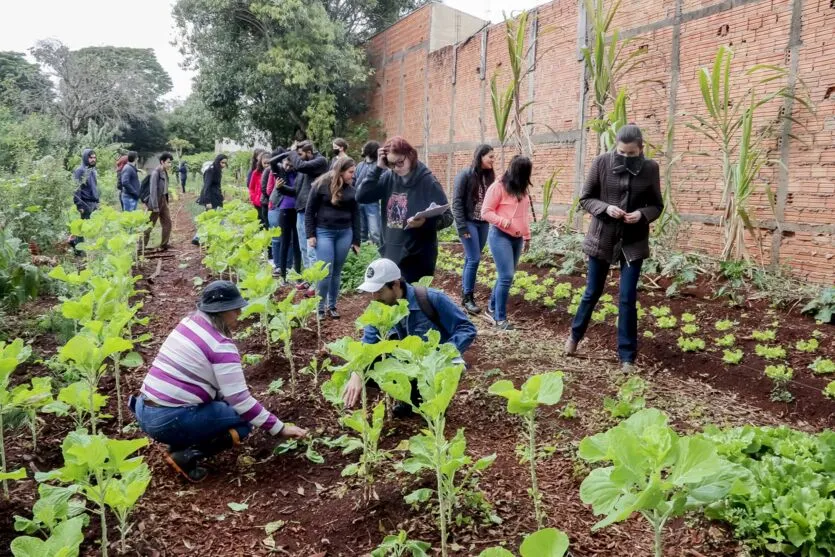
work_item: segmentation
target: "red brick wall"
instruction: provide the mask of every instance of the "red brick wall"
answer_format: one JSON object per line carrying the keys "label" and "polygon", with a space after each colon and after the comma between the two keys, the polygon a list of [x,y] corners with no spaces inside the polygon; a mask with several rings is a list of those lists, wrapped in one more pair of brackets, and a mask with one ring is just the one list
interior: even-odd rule
{"label": "red brick wall", "polygon": [[[762,246],[752,239],[746,243],[752,254],[766,262],[790,265],[797,274],[819,283],[835,283],[835,4],[828,0],[638,0],[622,7],[614,22],[623,35],[635,37],[629,49],[644,48],[647,53],[640,64],[622,78],[618,85],[628,87],[630,119],[641,125],[646,137],[663,148],[671,112],[674,132],[672,157],[682,156],[671,172],[673,197],[687,228],[680,241],[681,247],[717,253],[722,248],[722,231],[717,225],[722,212],[721,170],[715,145],[687,126],[696,114],[704,114],[697,78],[698,69],[711,63],[720,44],[733,48],[738,93],[750,84],[741,72],[759,63],[791,67],[790,47],[795,45],[797,78],[815,104],[814,114],[795,107],[791,115],[797,119],[787,151],[788,178],[776,218],[763,189],[751,198],[752,211],[761,226]],[[482,33],[451,47],[428,53],[432,9],[429,5],[413,13],[371,40],[367,47],[377,74],[368,117],[382,121],[388,136],[403,135],[414,144],[442,184],[451,189],[454,175],[469,163],[475,145],[483,141],[497,143],[488,85],[495,74],[500,87],[507,83],[509,70],[503,24],[487,28],[486,68],[482,69]],[[531,132],[535,140],[535,198],[540,196],[542,183],[556,170],[558,185],[551,214],[564,215],[597,149],[597,138],[588,132],[582,144],[580,109],[583,66],[578,59],[578,1],[557,0],[537,8],[537,66],[522,91],[526,101],[532,88],[534,102]],[[781,166],[772,163],[762,171],[759,181],[780,194]],[[784,102],[776,100],[759,110],[757,126],[776,119]],[[779,159],[782,148],[776,139],[769,144],[771,158]],[[586,98],[585,121],[595,116],[590,96]],[[792,16],[800,16],[799,35],[792,37]],[[673,61],[678,53],[678,83],[675,87]],[[513,147],[505,147],[505,163],[512,155]]]}

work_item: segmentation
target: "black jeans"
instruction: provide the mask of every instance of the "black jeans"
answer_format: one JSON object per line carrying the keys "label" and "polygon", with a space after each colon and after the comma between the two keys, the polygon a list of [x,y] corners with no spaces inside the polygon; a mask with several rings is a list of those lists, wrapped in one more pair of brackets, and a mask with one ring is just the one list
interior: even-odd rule
{"label": "black jeans", "polygon": [[281,230],[280,242],[279,265],[282,278],[286,278],[286,265],[288,253],[291,248],[293,249],[293,265],[296,272],[301,274],[301,253],[297,236],[297,213],[296,209],[281,209],[279,212],[279,226]]}
{"label": "black jeans", "polygon": [[[618,317],[618,355],[621,362],[633,363],[637,355],[638,336],[637,331],[637,285],[640,277],[643,260],[637,260],[627,263],[621,260],[621,269]],[[588,266],[587,285],[573,322],[571,335],[574,341],[579,342],[585,334],[593,311],[604,290],[610,265],[606,260],[590,257]]]}
{"label": "black jeans", "polygon": [[417,283],[418,280],[426,276],[434,276],[436,267],[437,253],[437,244],[433,249],[429,249],[417,254],[408,255],[402,259],[398,265],[401,271],[402,277],[407,283]]}

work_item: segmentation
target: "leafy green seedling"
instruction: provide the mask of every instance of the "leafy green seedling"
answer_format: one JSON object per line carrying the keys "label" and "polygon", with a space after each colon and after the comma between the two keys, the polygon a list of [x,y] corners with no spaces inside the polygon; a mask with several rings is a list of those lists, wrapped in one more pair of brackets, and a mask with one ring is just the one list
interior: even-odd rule
{"label": "leafy green seedling", "polygon": [[13,557],[78,557],[81,543],[85,539],[82,530],[85,524],[84,517],[79,516],[64,521],[56,526],[49,537],[45,540],[29,536],[22,536],[14,539],[11,543],[11,549]]}
{"label": "leafy green seedling", "polygon": [[835,361],[827,358],[817,357],[813,363],[809,365],[809,369],[810,369],[816,374],[826,374],[835,373]]}
{"label": "leafy green seedling", "polygon": [[735,365],[739,364],[742,360],[744,355],[743,351],[740,349],[731,350],[725,349],[723,356],[723,361],[728,364]]}
{"label": "leafy green seedling", "polygon": [[783,359],[786,357],[786,350],[781,346],[768,346],[760,344],[755,345],[755,354],[768,360]]}
{"label": "leafy green seedling", "polygon": [[370,552],[372,557],[405,557],[410,554],[413,557],[428,557],[427,551],[430,547],[429,543],[417,540],[410,540],[406,531],[400,530],[398,534],[394,535],[387,535],[379,546]]}
{"label": "leafy green seedling", "polygon": [[[76,487],[90,501],[98,505],[101,524],[101,544],[102,556],[106,557],[108,548],[106,513],[106,507],[120,500],[114,501],[111,490],[119,491],[124,482],[136,480],[140,476],[150,478],[150,473],[143,461],[142,457],[130,457],[135,451],[148,445],[148,440],[144,438],[131,440],[114,440],[101,435],[90,435],[77,431],[69,433],[62,443],[62,450],[64,461],[64,467],[45,473],[36,473],[36,480],[40,482],[53,480]],[[137,472],[137,468],[144,468],[144,472]]]}
{"label": "leafy green seedling", "polygon": [[[290,276],[292,280],[300,280],[311,285],[315,285],[329,276],[329,265],[323,261],[317,261],[311,266],[304,269],[300,275],[292,271]],[[317,346],[322,346],[321,319],[317,311],[316,315],[317,331]],[[313,298],[318,302],[320,297],[316,296]]]}
{"label": "leafy green seedling", "polygon": [[630,378],[619,387],[618,392],[617,399],[612,399],[607,396],[604,400],[604,407],[610,414],[612,418],[626,418],[645,407],[645,401],[644,394],[647,388],[647,384],[641,377],[635,376]]}
{"label": "leafy green seedling", "polygon": [[269,395],[275,395],[281,393],[284,385],[284,379],[279,377],[271,382],[266,392]]}
{"label": "leafy green seedling", "polygon": [[258,272],[247,275],[238,285],[240,287],[242,296],[248,301],[247,306],[242,309],[240,320],[245,319],[252,315],[257,315],[266,339],[267,357],[271,354],[272,345],[269,324],[271,316],[275,314],[277,308],[273,299],[279,285],[278,281],[274,278],[270,269],[262,268]]}
{"label": "leafy green seedling", "polygon": [[[3,415],[7,408],[10,404],[12,395],[9,391],[9,382],[11,375],[17,367],[19,365],[29,358],[31,354],[31,348],[23,343],[23,339],[17,339],[10,343],[0,342],[0,474],[7,473],[6,464]],[[2,481],[5,498],[9,500],[9,495],[7,483],[4,478]]]}
{"label": "leafy green seedling", "polygon": [[654,531],[655,557],[663,557],[663,529],[668,520],[682,515],[686,512],[703,508],[724,498],[739,482],[747,477],[747,471],[740,466],[719,457],[714,443],[706,439],[692,436],[680,437],[668,424],[667,416],[655,409],[644,409],[608,431],[583,439],[579,448],[579,456],[590,463],[610,462],[610,465],[594,469],[582,483],[579,493],[583,502],[591,505],[595,515],[606,515],[591,528],[595,531],[626,519],[637,511],[649,522]]}
{"label": "leafy green seedling", "polygon": [[827,385],[823,391],[823,393],[826,397],[830,398],[835,399],[835,381],[830,381]]}
{"label": "leafy green seedling", "polygon": [[130,514],[137,502],[144,494],[150,482],[151,476],[149,468],[144,463],[124,473],[118,478],[113,478],[104,496],[104,502],[113,512],[116,516],[118,521],[118,529],[120,533],[120,543],[121,553],[125,554],[127,550],[126,537],[133,525],[129,521]]}
{"label": "leafy green seedling", "polygon": [[771,399],[776,402],[791,402],[794,398],[787,386],[793,377],[793,368],[782,365],[770,365],[765,367],[765,375],[773,381],[774,385],[771,395]]}
{"label": "leafy green seedling", "polygon": [[651,306],[649,309],[651,315],[656,318],[665,317],[671,315],[671,309],[667,306]]}
{"label": "leafy green seedling", "polygon": [[37,413],[40,411],[47,411],[55,406],[50,406],[55,402],[52,395],[51,378],[47,377],[33,377],[30,384],[24,384],[20,385],[13,390],[11,394],[11,401],[10,406],[20,409],[25,413],[32,436],[33,451],[37,451]]}
{"label": "leafy green seedling", "polygon": [[716,321],[714,325],[716,330],[720,332],[723,332],[731,330],[738,324],[734,321],[728,320],[720,320]]}
{"label": "leafy green seedling", "polygon": [[326,358],[321,362],[314,356],[308,365],[301,370],[301,373],[312,375],[314,386],[315,389],[319,384],[319,377],[322,372],[331,368],[331,362],[330,358]]}
{"label": "leafy green seedling", "polygon": [[681,330],[684,334],[692,336],[698,332],[699,328],[698,326],[692,323],[688,323],[681,327]]}
{"label": "leafy green seedling", "polygon": [[819,346],[819,342],[816,338],[812,338],[808,340],[801,340],[797,341],[796,345],[796,349],[802,352],[812,353],[816,351]]}
{"label": "leafy green seedling", "polygon": [[685,323],[695,323],[697,319],[695,315],[690,313],[685,312],[681,316],[681,321]]}
{"label": "leafy green seedling", "polygon": [[319,452],[315,450],[315,444],[321,440],[314,438],[307,440],[299,440],[293,439],[285,441],[278,445],[274,450],[274,454],[281,455],[289,453],[297,450],[304,446],[305,450],[304,455],[307,460],[316,464],[324,464],[324,458]]}
{"label": "leafy green seedling", "polygon": [[[519,549],[519,553],[521,557],[563,557],[568,550],[569,544],[568,536],[563,532],[554,528],[543,528],[525,537]],[[514,557],[513,553],[501,547],[491,547],[481,552],[478,557]]]}
{"label": "leafy green seedling", "polygon": [[670,329],[674,328],[677,324],[677,319],[673,316],[661,316],[656,319],[656,325],[661,329]]}
{"label": "leafy green seedling", "polygon": [[48,536],[62,521],[79,516],[83,516],[85,528],[90,518],[85,514],[86,508],[84,502],[77,499],[78,490],[76,486],[68,487],[40,484],[38,488],[39,497],[32,508],[33,518],[29,519],[19,516],[15,516],[14,529],[19,532],[23,532],[30,535],[38,533]]}
{"label": "leafy green seedling", "polygon": [[74,412],[73,418],[76,429],[82,428],[89,415],[98,415],[104,417],[99,413],[106,405],[108,397],[102,395],[96,391],[91,391],[90,387],[85,381],[77,381],[60,390],[58,396],[58,401],[54,406],[56,414],[61,415],[72,409]]}
{"label": "leafy green seedling", "polygon": [[733,347],[735,343],[736,339],[733,334],[727,334],[722,337],[716,339],[715,342],[718,346],[728,348]]}
{"label": "leafy green seedling", "polygon": [[705,343],[702,339],[695,337],[690,338],[684,337],[679,337],[677,341],[678,346],[685,352],[694,352],[701,351],[705,349]]}
{"label": "leafy green seedling", "polygon": [[769,329],[767,330],[756,330],[752,331],[752,338],[757,341],[761,342],[765,342],[775,340],[776,336],[776,331]]}
{"label": "leafy green seedling", "polygon": [[650,330],[646,330],[643,332],[643,336],[646,338],[654,338],[655,336],[655,334]]}
{"label": "leafy green seedling", "polygon": [[537,454],[536,437],[536,413],[540,406],[552,406],[560,401],[563,391],[563,372],[553,372],[545,374],[535,375],[526,380],[519,390],[515,389],[512,382],[508,380],[501,380],[494,383],[489,389],[489,393],[500,396],[507,399],[507,413],[520,416],[524,422],[527,432],[527,448],[523,460],[529,461],[531,480],[531,496],[533,500],[536,521],[539,528],[543,528],[545,517],[538,485],[536,469]]}
{"label": "leafy green seedling", "polygon": [[574,419],[578,417],[578,412],[576,406],[573,402],[569,402],[564,406],[560,412],[559,417],[566,419]]}

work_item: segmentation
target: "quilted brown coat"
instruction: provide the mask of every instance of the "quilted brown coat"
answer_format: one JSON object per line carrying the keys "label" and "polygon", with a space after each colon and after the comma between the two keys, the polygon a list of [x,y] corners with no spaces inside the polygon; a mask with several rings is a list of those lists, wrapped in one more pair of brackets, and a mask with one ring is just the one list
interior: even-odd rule
{"label": "quilted brown coat", "polygon": [[[635,176],[625,171],[617,173],[613,170],[614,152],[607,152],[595,158],[588,173],[580,198],[580,205],[593,217],[583,243],[583,250],[586,255],[605,260],[611,264],[622,259],[630,262],[649,257],[649,224],[659,217],[663,209],[663,200],[660,189],[660,176],[658,163],[649,159],[645,160],[640,172]],[[621,220],[611,218],[606,212],[608,205],[615,205],[627,212],[640,211],[644,217],[636,224],[628,224]]]}

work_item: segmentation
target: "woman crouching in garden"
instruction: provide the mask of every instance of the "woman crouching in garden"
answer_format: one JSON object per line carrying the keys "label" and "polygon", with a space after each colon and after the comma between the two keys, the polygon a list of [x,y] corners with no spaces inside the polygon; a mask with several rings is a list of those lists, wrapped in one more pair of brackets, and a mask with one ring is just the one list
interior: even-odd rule
{"label": "woman crouching in garden", "polygon": [[176,471],[194,483],[206,478],[207,471],[199,465],[200,461],[238,444],[257,426],[274,435],[286,438],[303,438],[308,433],[305,429],[285,424],[259,404],[250,394],[245,381],[238,349],[230,338],[231,332],[237,325],[241,310],[246,304],[235,285],[227,281],[214,281],[205,288],[197,312],[183,319],[166,339],[143,382],[140,396],[131,398],[130,405],[142,430],[155,441],[168,445],[166,460]]}
{"label": "woman crouching in garden", "polygon": [[637,287],[643,260],[649,256],[649,224],[659,217],[663,209],[658,163],[644,157],[641,129],[633,124],[622,127],[617,134],[617,142],[614,150],[600,155],[593,161],[580,197],[580,205],[593,216],[583,244],[583,251],[588,257],[587,286],[572,324],[571,332],[565,344],[565,352],[570,355],[574,354],[587,329],[594,308],[603,292],[610,266],[619,262],[621,272],[618,320],[618,356],[625,372],[631,371],[637,354]]}

